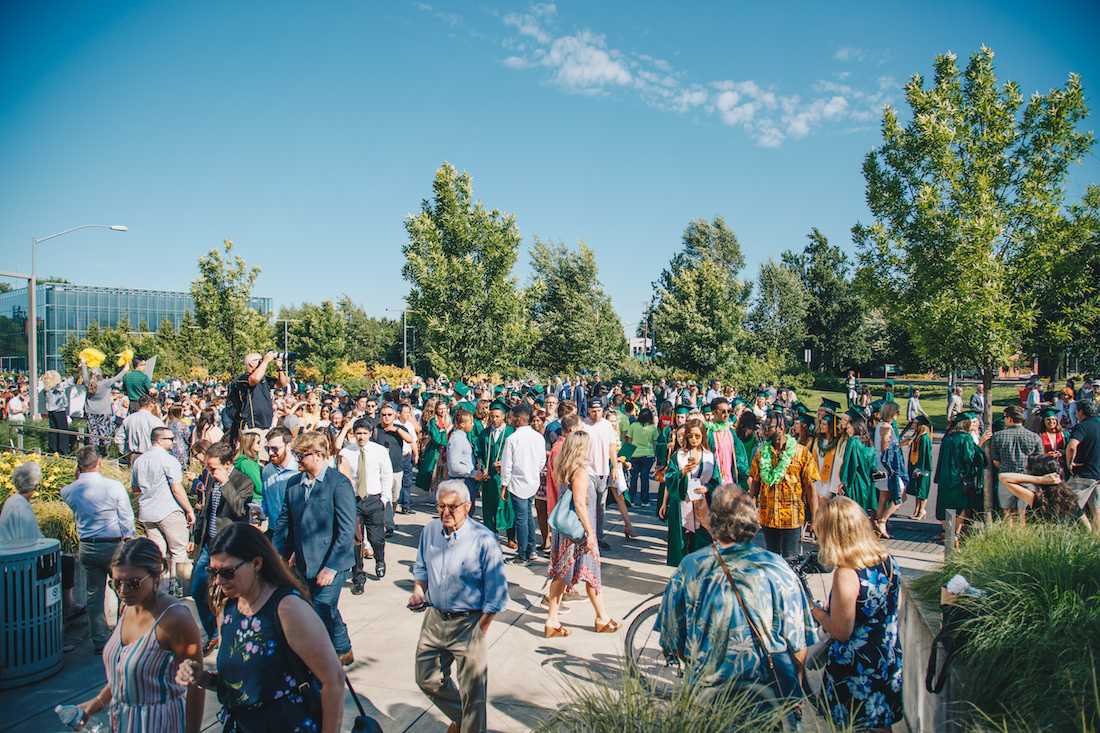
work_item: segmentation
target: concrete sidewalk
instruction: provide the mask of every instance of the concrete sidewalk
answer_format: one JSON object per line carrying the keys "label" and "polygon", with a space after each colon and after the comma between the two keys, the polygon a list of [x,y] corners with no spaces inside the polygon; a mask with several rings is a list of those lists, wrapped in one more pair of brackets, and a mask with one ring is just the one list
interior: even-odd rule
{"label": "concrete sidewalk", "polygon": [[[529,568],[507,565],[510,603],[489,630],[489,728],[493,731],[526,731],[545,718],[564,698],[563,687],[576,683],[615,684],[623,651],[623,632],[609,636],[592,632],[593,612],[587,601],[572,602],[562,620],[574,633],[570,638],[543,639],[544,610],[538,605],[544,592],[546,561]],[[404,608],[412,587],[411,574],[420,529],[432,516],[422,502],[416,514],[401,517],[397,533],[387,544],[388,574],[383,581],[370,581],[363,596],[353,596],[345,588],[340,605],[352,639],[357,662],[347,671],[365,706],[387,732],[427,733],[445,730],[447,721],[426,699],[414,682],[414,655],[422,617]],[[647,508],[631,515],[639,539],[624,541],[617,511],[608,509],[610,549],[603,556],[604,594],[609,611],[618,619],[652,595],[661,593],[674,569],[665,565],[664,527]],[[81,702],[93,696],[105,682],[102,664],[86,638],[77,650],[67,655],[62,672],[33,686],[0,692],[0,732],[45,733],[64,730],[51,709],[57,704]],[[929,540],[939,530],[936,524],[899,521],[891,523],[891,549],[907,573],[921,573],[942,561],[942,548]],[[204,729],[219,730],[216,699],[208,693]],[[813,578],[810,588],[821,598],[831,582],[828,575]],[[344,729],[349,731],[356,709],[349,695],[346,699]],[[76,639],[86,635],[86,622],[80,619],[66,631]]]}

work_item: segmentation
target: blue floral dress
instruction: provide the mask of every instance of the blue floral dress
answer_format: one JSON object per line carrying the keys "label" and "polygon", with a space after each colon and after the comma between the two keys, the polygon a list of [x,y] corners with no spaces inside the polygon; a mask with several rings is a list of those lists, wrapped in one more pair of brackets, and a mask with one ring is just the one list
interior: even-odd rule
{"label": "blue floral dress", "polygon": [[238,610],[236,600],[227,601],[223,615],[217,670],[219,675],[218,696],[223,708],[219,716],[227,733],[272,733],[277,730],[292,733],[314,733],[320,730],[321,722],[319,689],[304,663],[289,646],[277,615],[279,603],[288,595],[299,595],[292,588],[280,588],[275,590],[258,612],[249,617]]}
{"label": "blue floral dress", "polygon": [[857,728],[887,728],[902,718],[902,653],[899,635],[898,615],[900,580],[893,557],[874,567],[857,570],[860,585],[852,634],[846,642],[835,641],[830,642],[822,692],[825,705],[833,721],[839,726],[852,725]]}

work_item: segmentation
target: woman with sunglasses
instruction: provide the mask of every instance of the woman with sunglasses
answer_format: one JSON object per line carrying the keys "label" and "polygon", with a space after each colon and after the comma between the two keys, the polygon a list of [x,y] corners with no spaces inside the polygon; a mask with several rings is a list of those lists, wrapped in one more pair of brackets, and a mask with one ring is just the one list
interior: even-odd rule
{"label": "woman with sunglasses", "polygon": [[334,733],[340,730],[344,703],[343,671],[325,627],[309,603],[307,592],[260,530],[242,521],[224,527],[213,540],[208,575],[225,598],[219,612],[222,643],[219,648],[216,673],[205,672],[200,659],[181,663],[175,680],[182,685],[199,686],[216,691],[223,708],[220,715],[227,733],[317,732]]}
{"label": "woman with sunglasses", "polygon": [[200,632],[188,608],[160,589],[160,578],[167,569],[166,561],[155,543],[146,537],[122,543],[111,560],[111,584],[120,599],[119,620],[102,653],[108,683],[97,695],[79,706],[84,712],[84,720],[108,706],[111,731],[167,733],[175,731],[199,732],[203,715],[204,691],[177,682],[177,668],[182,664],[202,665]]}

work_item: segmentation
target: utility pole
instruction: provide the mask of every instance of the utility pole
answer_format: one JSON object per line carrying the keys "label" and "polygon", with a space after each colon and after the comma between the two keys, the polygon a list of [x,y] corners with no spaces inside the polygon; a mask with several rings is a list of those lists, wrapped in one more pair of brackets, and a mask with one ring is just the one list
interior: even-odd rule
{"label": "utility pole", "polygon": [[289,356],[288,339],[288,324],[292,322],[297,323],[301,321],[298,319],[276,319],[276,322],[282,322],[284,326],[284,353],[283,351],[284,360],[288,360]]}

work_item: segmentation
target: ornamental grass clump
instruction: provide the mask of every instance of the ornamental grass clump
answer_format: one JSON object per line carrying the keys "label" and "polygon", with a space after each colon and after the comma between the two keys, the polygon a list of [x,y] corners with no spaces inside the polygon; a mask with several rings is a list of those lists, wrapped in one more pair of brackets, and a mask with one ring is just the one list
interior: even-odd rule
{"label": "ornamental grass clump", "polygon": [[914,591],[927,602],[938,603],[940,587],[956,574],[962,574],[972,585],[986,592],[981,598],[961,597],[959,603],[972,613],[962,626],[962,648],[955,664],[959,685],[953,695],[962,713],[979,729],[1094,731],[1100,728],[1100,705],[1096,689],[1096,672],[1100,664],[1100,539],[1079,526],[1033,523],[1026,525],[999,522],[978,531],[945,562],[943,569],[914,581]]}
{"label": "ornamental grass clump", "polygon": [[[620,683],[568,683],[558,698],[563,702],[534,729],[537,733],[732,733],[766,733],[785,731],[784,722],[792,710],[791,704],[775,708],[761,707],[758,698],[751,693],[730,689],[721,693],[708,693],[697,687],[680,684],[667,698],[657,695],[635,674],[624,672]],[[817,717],[810,708],[809,702],[804,702],[802,707],[808,721],[813,720],[813,730],[834,733],[842,730]]]}

